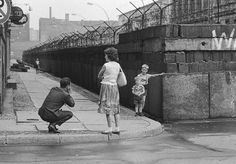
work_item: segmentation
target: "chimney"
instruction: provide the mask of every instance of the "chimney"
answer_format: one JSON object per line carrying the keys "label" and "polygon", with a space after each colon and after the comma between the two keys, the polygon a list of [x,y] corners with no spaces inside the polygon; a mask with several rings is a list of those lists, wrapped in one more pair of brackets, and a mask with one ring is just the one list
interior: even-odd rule
{"label": "chimney", "polygon": [[66,13],[65,16],[65,21],[69,21],[69,13]]}
{"label": "chimney", "polygon": [[53,18],[52,17],[52,7],[49,7],[49,19]]}

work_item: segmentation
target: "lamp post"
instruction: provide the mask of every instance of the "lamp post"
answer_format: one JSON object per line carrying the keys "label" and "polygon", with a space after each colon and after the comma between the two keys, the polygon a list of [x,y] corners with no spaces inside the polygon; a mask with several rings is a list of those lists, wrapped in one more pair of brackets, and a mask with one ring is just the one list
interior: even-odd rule
{"label": "lamp post", "polygon": [[84,24],[84,20],[86,20],[86,18],[82,15],[78,13],[70,13],[70,15],[75,16],[80,16],[82,18],[80,22],[81,22],[81,26],[85,25]]}
{"label": "lamp post", "polygon": [[88,2],[87,1],[87,5],[94,6],[92,5],[99,7],[101,9],[102,9],[106,16],[109,23],[109,17],[105,9],[99,5],[94,3]]}
{"label": "lamp post", "polygon": [[80,14],[78,13],[70,13],[70,15],[75,16],[79,16],[83,19],[81,20],[86,20],[86,18]]}

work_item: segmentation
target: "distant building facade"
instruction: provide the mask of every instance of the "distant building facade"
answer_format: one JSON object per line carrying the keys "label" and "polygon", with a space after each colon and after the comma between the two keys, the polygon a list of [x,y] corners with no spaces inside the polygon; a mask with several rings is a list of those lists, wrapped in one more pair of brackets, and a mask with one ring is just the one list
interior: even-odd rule
{"label": "distant building facade", "polygon": [[176,23],[188,23],[186,24],[193,23],[214,23],[227,24],[231,24],[236,23],[236,1],[234,0],[174,0],[173,9],[172,15],[171,22]]}
{"label": "distant building facade", "polygon": [[119,15],[119,25],[127,24],[131,30],[146,28],[146,27],[153,26],[163,24],[174,24],[172,23],[181,24],[192,24],[196,23],[198,24],[202,23],[204,24],[208,23],[212,24],[216,23],[225,24],[236,24],[236,0],[158,0],[155,5],[154,2],[139,8],[127,12]]}
{"label": "distant building facade", "polygon": [[[102,20],[98,21],[88,20],[74,21],[70,21],[69,18],[69,14],[65,14],[65,19],[57,19],[53,17],[51,18],[40,18],[39,21],[39,39],[41,42],[51,39],[60,35],[63,33],[68,33],[78,31],[81,33],[84,33],[88,30],[83,26],[92,26],[95,28],[99,27],[100,26],[106,26]],[[116,21],[110,21],[109,24],[114,24],[118,25],[118,22]],[[88,29],[92,30],[94,29],[90,28]]]}
{"label": "distant building facade", "polygon": [[30,41],[39,41],[39,30],[36,30],[32,28],[30,28]]}

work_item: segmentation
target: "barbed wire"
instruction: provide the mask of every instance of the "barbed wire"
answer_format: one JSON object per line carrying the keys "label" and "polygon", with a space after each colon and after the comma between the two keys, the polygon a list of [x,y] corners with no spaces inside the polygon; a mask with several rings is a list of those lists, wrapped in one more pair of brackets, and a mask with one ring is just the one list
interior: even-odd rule
{"label": "barbed wire", "polygon": [[[162,3],[166,5],[162,7],[153,0],[153,4],[146,5],[147,9],[141,11],[140,8],[136,8],[133,12],[126,13],[122,13],[119,19],[122,19],[122,15],[124,21],[122,25],[118,25],[114,26],[111,22],[103,22],[101,25],[100,23],[95,26],[83,26],[87,30],[83,33],[76,31],[68,33],[63,33],[58,36],[54,38],[50,38],[44,42],[36,46],[29,49],[24,53],[29,53],[43,51],[47,51],[59,49],[78,47],[84,47],[106,45],[113,45],[119,43],[119,35],[127,32],[139,30],[149,27],[159,25],[173,23],[177,24],[186,23],[216,23],[220,16],[234,12],[236,13],[236,8],[223,9],[227,4],[232,6],[236,6],[236,2],[232,1],[226,1],[229,3],[222,3],[218,6],[211,5],[206,8],[201,7],[200,9],[196,10],[191,10],[191,4],[188,4],[187,10],[183,10],[183,5],[177,4],[181,1],[175,0],[170,4]],[[209,0],[212,2],[216,2],[216,0]]]}

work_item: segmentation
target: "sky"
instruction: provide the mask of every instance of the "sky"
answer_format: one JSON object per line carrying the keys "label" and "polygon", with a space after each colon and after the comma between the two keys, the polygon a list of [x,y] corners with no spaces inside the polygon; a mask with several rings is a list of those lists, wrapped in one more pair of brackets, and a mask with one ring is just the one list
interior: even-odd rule
{"label": "sky", "polygon": [[[118,8],[121,12],[126,12],[135,9],[130,2],[132,2],[135,6],[140,7],[150,3],[154,0],[12,0],[13,5],[21,7],[25,13],[30,13],[30,27],[38,30],[38,24],[39,18],[49,18],[49,7],[52,6],[52,17],[59,19],[65,19],[65,13],[69,13],[70,20],[80,21],[81,20],[118,20],[118,15],[122,14],[115,8]],[[32,10],[29,12],[29,5]],[[94,5],[88,5],[88,3],[92,3]]]}

